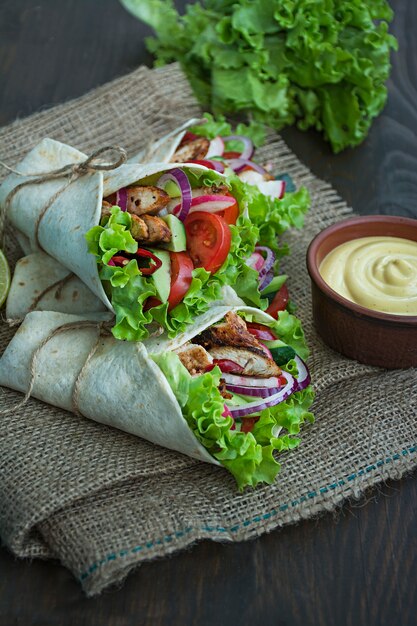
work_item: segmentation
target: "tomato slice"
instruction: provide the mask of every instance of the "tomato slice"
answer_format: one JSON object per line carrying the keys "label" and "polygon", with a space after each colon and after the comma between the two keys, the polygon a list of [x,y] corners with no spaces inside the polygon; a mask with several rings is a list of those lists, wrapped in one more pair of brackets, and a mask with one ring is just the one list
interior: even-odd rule
{"label": "tomato slice", "polygon": [[[220,211],[216,211],[216,215],[221,216],[228,225],[232,225],[236,224],[236,222],[239,216],[239,207],[237,202],[234,198],[235,202],[226,208]],[[231,194],[226,194],[229,195]],[[229,196],[232,197],[234,196]]]}
{"label": "tomato slice", "polygon": [[169,305],[168,308],[169,311],[178,305],[183,299],[190,287],[192,280],[192,272],[194,268],[192,260],[187,252],[170,252],[171,268],[171,285],[168,300]]}
{"label": "tomato slice", "polygon": [[194,267],[201,267],[214,274],[223,264],[226,259],[230,249],[231,241],[231,232],[229,226],[223,218],[216,214],[200,211],[196,211],[188,215],[184,222],[187,239],[187,249],[194,264]]}
{"label": "tomato slice", "polygon": [[288,289],[285,283],[275,295],[270,305],[266,310],[267,313],[276,319],[278,318],[278,312],[285,310],[288,303],[289,297]]}
{"label": "tomato slice", "polygon": [[255,416],[251,417],[248,417],[242,418],[241,427],[241,432],[247,433],[252,431],[256,422],[260,419],[260,416]]}
{"label": "tomato slice", "polygon": [[253,323],[246,323],[248,331],[258,339],[264,341],[276,340],[277,338],[275,335],[268,327],[261,324]]}

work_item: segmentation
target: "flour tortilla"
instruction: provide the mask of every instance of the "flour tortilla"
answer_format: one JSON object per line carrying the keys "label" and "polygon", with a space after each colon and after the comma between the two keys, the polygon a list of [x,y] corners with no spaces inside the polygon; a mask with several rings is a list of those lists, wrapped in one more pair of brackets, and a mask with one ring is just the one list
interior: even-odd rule
{"label": "flour tortilla", "polygon": [[[100,223],[102,199],[122,188],[146,177],[185,165],[173,163],[153,163],[151,164],[126,164],[108,172],[97,172],[89,173],[75,180],[69,186],[67,178],[44,182],[38,185],[29,185],[19,190],[10,201],[7,216],[15,228],[24,250],[27,254],[42,250],[50,255],[79,277],[109,310],[113,309],[101,282],[95,257],[88,250],[85,234],[92,227]],[[51,139],[46,138],[31,151],[16,168],[24,175],[10,174],[0,188],[0,205],[4,204],[7,196],[12,189],[23,181],[32,179],[29,174],[40,175],[72,163],[79,163],[85,159],[86,155],[71,147]],[[60,195],[53,201],[41,220],[38,231],[38,242],[36,238],[36,224],[45,206],[61,190]],[[207,170],[202,165],[186,166],[190,170]]]}
{"label": "flour tortilla", "polygon": [[[159,368],[149,357],[144,344],[137,342],[121,342],[110,336],[100,338],[98,348],[85,367],[79,380],[78,410],[85,417],[119,429],[200,460],[215,464],[219,464],[196,439],[183,417],[180,407],[167,381]],[[35,379],[32,395],[40,400],[69,411],[74,411],[72,400],[74,384],[98,336],[98,328],[80,328],[59,333],[47,342],[40,351],[35,363]],[[43,340],[55,329],[63,324],[77,322],[87,319],[100,320],[109,313],[87,316],[76,316],[52,312],[33,312],[28,314],[0,360],[0,384],[25,393],[28,389],[30,378],[30,362],[33,354]]]}
{"label": "flour tortilla", "polygon": [[[43,252],[36,252],[18,260],[13,275],[6,305],[6,320],[22,320],[26,314],[33,310],[53,311],[74,314],[79,314],[95,312],[103,312],[107,310],[103,302],[76,276],[52,257]],[[71,277],[58,289],[57,283],[69,276]],[[45,294],[36,302],[41,293]]]}
{"label": "flour tortilla", "polygon": [[128,163],[134,163],[157,162],[169,163],[169,162],[180,144],[188,128],[205,122],[205,119],[192,118],[186,122],[136,154],[128,160]]}
{"label": "flour tortilla", "polygon": [[[181,409],[164,375],[148,354],[166,352],[180,347],[214,323],[220,320],[230,310],[252,313],[258,322],[273,321],[269,315],[251,307],[227,307],[221,306],[210,309],[211,315],[205,314],[197,319],[192,329],[172,340],[165,336],[143,342],[121,342],[110,336],[100,337],[98,348],[83,369],[92,348],[96,343],[99,332],[98,327],[73,329],[54,335],[40,350],[34,364],[35,376],[32,395],[40,400],[69,411],[74,411],[73,400],[73,391],[79,372],[83,370],[79,380],[78,411],[85,417],[127,432],[202,461],[220,465],[196,439],[183,416]],[[0,384],[24,393],[28,390],[30,382],[30,366],[32,355],[52,331],[65,324],[89,320],[98,322],[109,319],[109,312],[78,316],[55,312],[35,311],[27,315],[0,360]]]}

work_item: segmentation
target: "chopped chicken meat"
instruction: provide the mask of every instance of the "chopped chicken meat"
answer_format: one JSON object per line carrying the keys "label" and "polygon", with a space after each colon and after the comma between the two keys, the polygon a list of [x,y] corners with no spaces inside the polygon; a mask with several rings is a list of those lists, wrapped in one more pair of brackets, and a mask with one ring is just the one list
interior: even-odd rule
{"label": "chopped chicken meat", "polygon": [[144,241],[149,244],[162,243],[169,243],[172,238],[172,234],[168,226],[165,221],[160,218],[149,215],[142,215],[141,219],[145,224],[148,230],[148,234]]}
{"label": "chopped chicken meat", "polygon": [[177,353],[183,365],[184,365],[191,375],[195,375],[204,373],[213,360],[206,350],[201,346],[189,343],[184,346]]}
{"label": "chopped chicken meat", "polygon": [[[154,186],[131,186],[126,189],[127,195],[127,201],[126,210],[130,213],[139,216],[146,214],[155,215],[169,203],[170,197],[164,190]],[[106,198],[109,203],[114,204],[116,203],[116,194],[112,194]]]}
{"label": "chopped chicken meat", "polygon": [[191,160],[195,160],[204,159],[209,149],[210,141],[204,137],[199,137],[180,146],[171,158],[170,162],[182,163],[187,162]]}
{"label": "chopped chicken meat", "polygon": [[212,326],[204,331],[193,340],[203,346],[210,354],[215,359],[225,359],[233,361],[243,368],[242,375],[248,375],[260,377],[280,376],[281,370],[272,359],[267,356],[263,346],[247,329],[245,321],[233,312],[228,312],[225,316],[225,322]]}

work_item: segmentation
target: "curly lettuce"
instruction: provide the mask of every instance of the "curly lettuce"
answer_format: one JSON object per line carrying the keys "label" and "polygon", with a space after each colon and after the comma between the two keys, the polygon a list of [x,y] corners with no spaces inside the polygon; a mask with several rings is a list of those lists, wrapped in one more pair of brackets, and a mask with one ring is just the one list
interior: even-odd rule
{"label": "curly lettuce", "polygon": [[[305,421],[313,421],[313,417],[309,410],[313,400],[313,392],[311,386],[290,396],[287,400],[272,408],[261,411],[252,431],[246,433],[231,426],[236,425],[231,417],[223,417],[224,401],[218,389],[221,373],[217,366],[210,372],[195,377],[191,376],[174,352],[150,356],[164,373],[181,407],[184,417],[197,439],[234,477],[241,492],[247,486],[253,487],[262,482],[271,484],[280,470],[280,464],[273,453],[294,449],[299,443],[298,432]],[[278,428],[284,429],[277,433]]]}
{"label": "curly lettuce", "polygon": [[205,0],[187,5],[185,15],[179,15],[172,0],[121,0],[122,4],[134,15],[153,28],[158,38],[147,39],[148,48],[156,57],[157,66],[174,61],[180,62],[200,103],[215,114],[245,114],[259,123],[264,123],[277,130],[295,123],[302,131],[312,127],[322,131],[335,153],[364,141],[374,118],[383,110],[387,95],[386,81],[390,72],[390,51],[397,48],[397,41],[387,30],[393,14],[386,0],[324,0],[320,2],[300,0]]}

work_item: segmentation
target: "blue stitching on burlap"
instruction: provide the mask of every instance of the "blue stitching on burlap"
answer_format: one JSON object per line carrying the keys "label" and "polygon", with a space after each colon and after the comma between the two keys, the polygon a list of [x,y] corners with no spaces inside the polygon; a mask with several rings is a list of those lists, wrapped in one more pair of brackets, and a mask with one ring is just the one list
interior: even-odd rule
{"label": "blue stitching on burlap", "polygon": [[[308,492],[306,496],[300,496],[299,500],[294,500],[289,504],[280,505],[278,510],[274,509],[267,513],[259,515],[228,528],[216,526],[205,526],[199,529],[206,532],[226,532],[235,533],[242,527],[246,527],[267,520],[281,512],[287,510],[290,506],[294,508],[308,499],[313,499],[319,496],[335,489],[339,486],[343,486],[357,478],[371,472],[384,465],[388,465],[393,461],[397,460],[404,456],[417,452],[417,444],[382,460],[377,461],[377,462],[347,476],[345,480],[342,479],[321,488],[317,491]],[[138,545],[130,549],[126,549],[116,553],[111,553],[101,560],[89,566],[87,570],[80,575],[80,580],[84,581],[100,567],[114,560],[145,550],[149,550],[156,546],[165,543],[170,543],[174,537],[181,537],[197,529],[190,527],[184,529],[165,536],[161,539],[150,541],[143,545]]]}

